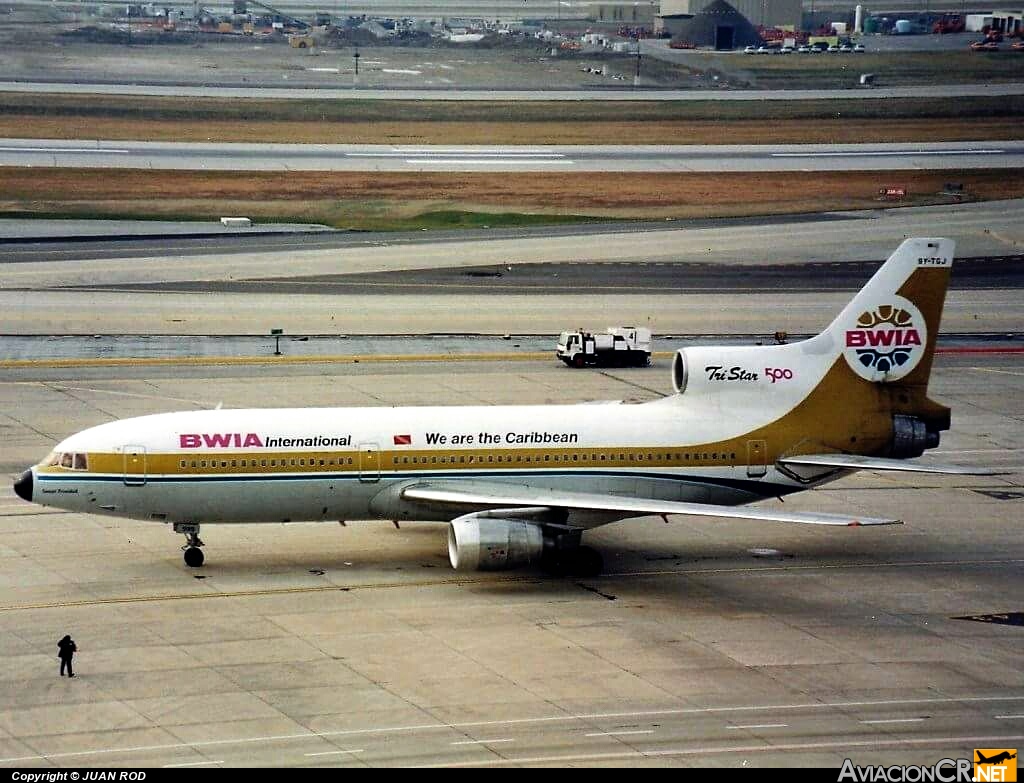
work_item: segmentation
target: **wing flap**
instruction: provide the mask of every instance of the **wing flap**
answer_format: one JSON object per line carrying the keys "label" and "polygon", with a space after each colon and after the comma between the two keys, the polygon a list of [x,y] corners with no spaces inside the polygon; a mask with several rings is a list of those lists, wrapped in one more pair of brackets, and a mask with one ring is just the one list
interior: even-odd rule
{"label": "wing flap", "polygon": [[562,508],[621,513],[625,516],[656,515],[683,515],[709,518],[740,519],[834,526],[865,526],[903,524],[900,520],[824,513],[796,512],[772,508],[754,508],[747,506],[724,506],[556,490],[519,485],[479,482],[442,482],[419,483],[405,488],[400,495],[405,499],[432,504],[498,509],[527,507]]}
{"label": "wing flap", "polygon": [[1000,471],[994,469],[947,465],[918,463],[897,459],[880,458],[845,454],[813,454],[779,458],[776,463],[782,467],[799,468],[829,468],[847,470],[864,470],[925,473],[959,475],[999,475]]}

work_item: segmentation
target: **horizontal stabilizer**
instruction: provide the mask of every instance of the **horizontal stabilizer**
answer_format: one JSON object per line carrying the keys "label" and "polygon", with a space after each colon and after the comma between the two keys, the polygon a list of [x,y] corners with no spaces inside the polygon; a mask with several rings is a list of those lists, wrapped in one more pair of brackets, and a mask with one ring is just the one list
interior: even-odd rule
{"label": "horizontal stabilizer", "polygon": [[910,472],[957,475],[999,475],[1002,471],[994,469],[947,465],[917,463],[904,460],[842,454],[822,454],[780,458],[777,462],[780,467],[801,468],[830,468],[846,470],[864,470]]}
{"label": "horizontal stabilizer", "polygon": [[836,526],[856,526],[902,524],[900,520],[819,513],[791,512],[780,509],[714,505],[617,496],[592,493],[569,492],[518,485],[470,481],[450,482],[439,481],[413,485],[402,490],[401,495],[404,499],[442,505],[469,506],[478,508],[529,507],[557,508],[620,513],[624,516],[659,515],[682,515],[711,518],[729,518]]}

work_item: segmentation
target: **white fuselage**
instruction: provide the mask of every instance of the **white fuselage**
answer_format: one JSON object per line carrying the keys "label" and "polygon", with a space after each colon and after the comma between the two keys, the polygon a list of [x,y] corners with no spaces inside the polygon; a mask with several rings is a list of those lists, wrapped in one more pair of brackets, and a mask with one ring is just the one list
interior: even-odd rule
{"label": "white fuselage", "polygon": [[[758,416],[724,417],[717,404],[701,405],[701,398],[683,403],[679,395],[642,405],[604,404],[541,406],[247,410],[219,410],[171,413],[111,422],[76,434],[56,446],[54,464],[35,467],[35,502],[67,509],[165,522],[270,522],[362,519],[452,519],[451,510],[411,503],[401,498],[400,490],[423,481],[495,482],[536,488],[666,500],[735,505],[807,488],[766,464],[763,446],[748,444],[743,434],[774,415],[769,406]],[[630,515],[621,513],[574,511],[571,523],[588,527]],[[76,470],[75,455],[84,455]]]}

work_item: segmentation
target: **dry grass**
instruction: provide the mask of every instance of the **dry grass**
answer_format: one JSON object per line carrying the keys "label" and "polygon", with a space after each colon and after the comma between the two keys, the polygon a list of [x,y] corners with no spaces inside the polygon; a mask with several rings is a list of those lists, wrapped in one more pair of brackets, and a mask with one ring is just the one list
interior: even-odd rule
{"label": "dry grass", "polygon": [[838,118],[705,121],[671,120],[567,122],[379,121],[325,121],[191,120],[186,122],[118,117],[55,117],[7,114],[0,116],[0,137],[25,137],[27,127],[35,138],[218,142],[389,144],[732,144],[827,143],[1001,140],[1024,139],[1024,124],[1019,117],[961,118],[952,123],[948,118],[859,119]]}
{"label": "dry grass", "polygon": [[878,189],[891,184],[908,188],[907,204],[949,203],[951,197],[940,195],[946,182],[962,183],[967,199],[980,200],[1024,197],[1024,181],[1003,170],[858,172],[816,173],[812,176],[770,173],[667,173],[628,178],[616,173],[492,174],[304,172],[300,173],[240,173],[0,168],[0,212],[147,217],[215,217],[225,214],[246,214],[258,219],[311,221],[352,228],[406,227],[415,217],[440,210],[627,218],[658,218],[776,214],[879,207]]}

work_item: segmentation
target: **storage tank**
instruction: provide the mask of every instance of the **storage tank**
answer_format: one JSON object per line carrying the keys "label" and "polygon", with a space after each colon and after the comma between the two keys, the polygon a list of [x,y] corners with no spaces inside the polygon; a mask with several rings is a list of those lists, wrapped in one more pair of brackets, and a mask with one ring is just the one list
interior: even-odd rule
{"label": "storage tank", "polygon": [[877,34],[879,27],[879,23],[877,17],[869,16],[864,22],[864,28],[863,32],[866,34]]}
{"label": "storage tank", "polygon": [[863,6],[859,3],[855,8],[854,32],[859,33],[863,32]]}
{"label": "storage tank", "polygon": [[910,34],[912,31],[912,26],[910,21],[905,19],[900,19],[895,22],[894,33],[902,35]]}

